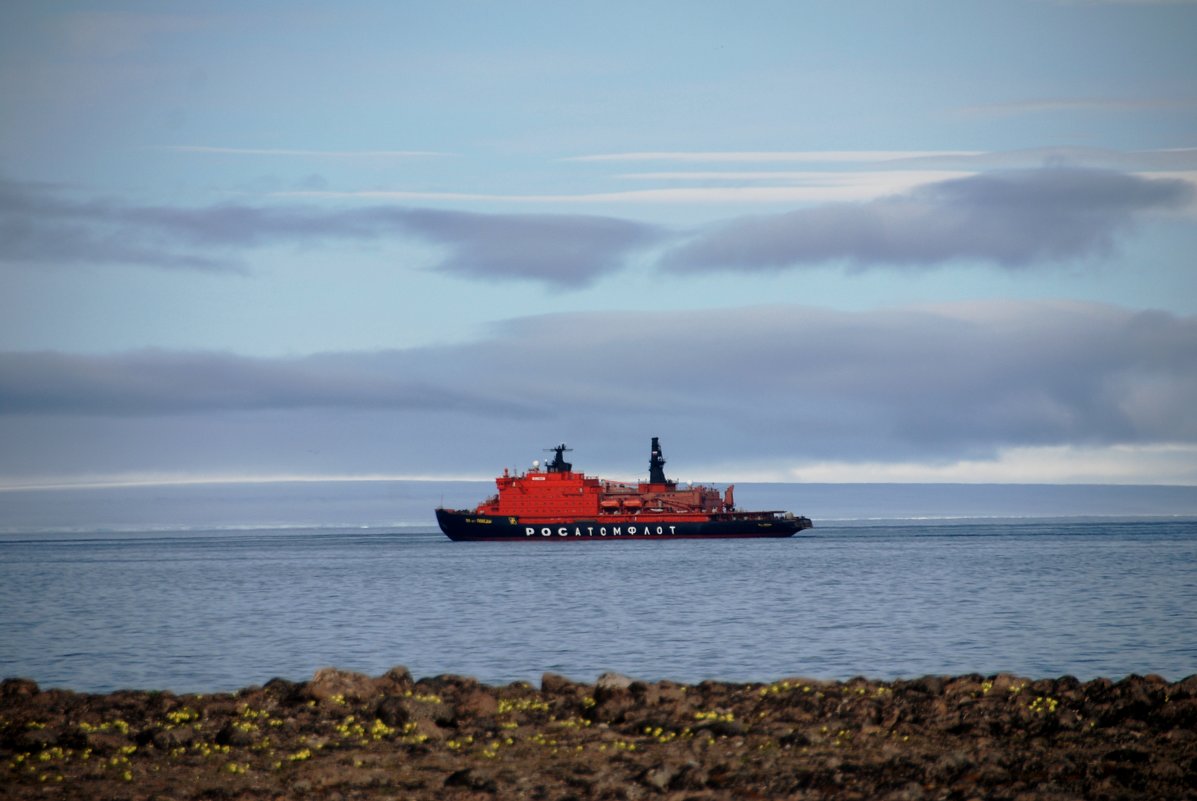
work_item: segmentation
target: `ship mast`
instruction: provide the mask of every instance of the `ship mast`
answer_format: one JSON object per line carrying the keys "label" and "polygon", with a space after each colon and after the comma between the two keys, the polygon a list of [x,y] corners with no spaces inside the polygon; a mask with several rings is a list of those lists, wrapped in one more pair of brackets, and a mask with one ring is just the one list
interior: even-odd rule
{"label": "ship mast", "polygon": [[573,449],[568,447],[563,443],[555,447],[544,450],[556,453],[554,459],[547,467],[548,472],[570,472],[572,469],[572,464],[564,460],[563,453]]}

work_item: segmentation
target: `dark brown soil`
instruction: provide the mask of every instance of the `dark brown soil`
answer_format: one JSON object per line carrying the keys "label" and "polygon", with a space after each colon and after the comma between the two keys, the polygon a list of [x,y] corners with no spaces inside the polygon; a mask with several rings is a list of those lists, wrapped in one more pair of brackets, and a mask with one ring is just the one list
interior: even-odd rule
{"label": "dark brown soil", "polygon": [[522,683],[494,688],[457,675],[414,681],[404,668],[376,678],[326,668],[305,684],[278,680],[231,694],[191,695],[138,691],[93,695],[41,689],[29,680],[9,679],[0,686],[0,798],[135,799],[652,799],[1197,799],[1197,676],[1171,684],[1157,676],[1083,682],[1070,678],[1032,680],[1008,675],[828,683],[799,678],[768,684],[640,682],[609,674],[588,685],[546,673],[539,690]]}

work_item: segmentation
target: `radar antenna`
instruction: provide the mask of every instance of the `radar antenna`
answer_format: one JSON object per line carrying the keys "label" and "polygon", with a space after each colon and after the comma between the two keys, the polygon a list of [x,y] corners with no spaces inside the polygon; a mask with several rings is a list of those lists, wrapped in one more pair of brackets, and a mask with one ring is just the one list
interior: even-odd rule
{"label": "radar antenna", "polygon": [[554,452],[555,456],[553,460],[547,467],[548,472],[568,472],[572,470],[572,464],[565,461],[563,456],[564,452],[572,451],[573,449],[566,446],[567,445],[563,443],[555,447],[544,449],[547,452]]}

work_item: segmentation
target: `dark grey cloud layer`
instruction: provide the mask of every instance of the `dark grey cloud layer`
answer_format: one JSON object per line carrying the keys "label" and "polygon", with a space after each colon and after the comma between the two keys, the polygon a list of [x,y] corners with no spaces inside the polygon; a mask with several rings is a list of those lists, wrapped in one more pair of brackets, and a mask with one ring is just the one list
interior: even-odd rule
{"label": "dark grey cloud layer", "polygon": [[[193,270],[241,270],[243,265],[234,257],[210,252],[211,242],[203,251],[191,251],[167,222],[185,212],[167,208],[130,208],[111,200],[76,201],[63,199],[54,189],[38,185],[0,180],[0,262],[46,265],[119,264]],[[209,209],[196,215],[201,219],[212,217]],[[189,226],[193,229],[202,224],[198,218]]]}
{"label": "dark grey cloud layer", "polygon": [[1084,304],[1011,302],[958,307],[849,313],[785,306],[710,311],[555,315],[510,321],[484,342],[405,351],[329,354],[298,359],[252,359],[222,354],[139,352],[111,356],[11,353],[0,356],[0,439],[17,444],[0,457],[0,472],[21,472],[17,460],[48,459],[58,466],[194,469],[199,455],[230,469],[266,462],[283,471],[310,457],[310,469],[358,471],[474,470],[482,459],[497,464],[562,439],[587,441],[590,463],[622,463],[646,435],[661,434],[689,452],[687,462],[728,458],[929,461],[991,457],[999,448],[1023,446],[1197,443],[1197,318]]}
{"label": "dark grey cloud layer", "polygon": [[754,270],[776,269],[843,260],[861,266],[893,264],[927,266],[958,259],[989,261],[1006,267],[1024,267],[1037,261],[1069,259],[1108,251],[1143,211],[1177,208],[1193,200],[1192,186],[1182,180],[1145,178],[1106,170],[1056,167],[1043,169],[994,172],[925,185],[905,194],[860,203],[823,205],[782,214],[739,219],[705,230],[664,257],[664,266],[675,271]]}
{"label": "dark grey cloud layer", "polygon": [[561,287],[580,287],[602,275],[620,269],[628,255],[659,240],[663,234],[651,226],[608,217],[577,215],[490,215],[428,210],[413,210],[403,213],[401,221],[406,230],[447,248],[449,254],[440,265],[441,269],[470,278],[484,279],[530,279]]}
{"label": "dark grey cloud layer", "polygon": [[[46,264],[133,264],[171,269],[248,271],[253,249],[269,246],[416,239],[443,249],[438,269],[471,279],[536,281],[555,288],[578,288],[625,267],[629,259],[677,235],[644,223],[602,216],[571,214],[486,214],[389,206],[333,209],[301,205],[265,206],[226,204],[195,208],[131,205],[109,199],[79,201],[43,187],[0,181],[0,262]],[[769,270],[842,261],[860,266],[905,265],[924,267],[959,259],[989,261],[1009,268],[1109,251],[1145,211],[1177,208],[1193,199],[1192,185],[1175,179],[1151,179],[1100,169],[1053,167],[1043,169],[998,171],[922,186],[908,193],[862,203],[820,205],[778,215],[746,218],[708,226],[666,252],[661,265],[672,271]]]}
{"label": "dark grey cloud layer", "polygon": [[283,359],[254,358],[225,353],[143,350],[114,355],[81,355],[52,352],[0,352],[0,415],[75,414],[93,416],[185,415],[229,411],[275,411],[299,408],[350,409],[385,409],[395,411],[449,411],[483,413],[499,416],[532,414],[534,410],[518,402],[478,396],[437,376],[430,384],[427,378],[408,375],[411,371],[391,353],[319,355]]}
{"label": "dark grey cloud layer", "polygon": [[437,268],[474,279],[532,279],[555,287],[580,287],[609,272],[621,269],[627,256],[661,237],[653,226],[606,217],[587,215],[499,215],[384,206],[338,209],[292,206],[267,207],[227,204],[196,208],[161,206],[134,206],[111,200],[74,201],[41,187],[0,181],[0,261],[41,264],[128,264],[173,269],[246,271],[250,250],[267,246],[414,238],[442,247],[445,254]]}

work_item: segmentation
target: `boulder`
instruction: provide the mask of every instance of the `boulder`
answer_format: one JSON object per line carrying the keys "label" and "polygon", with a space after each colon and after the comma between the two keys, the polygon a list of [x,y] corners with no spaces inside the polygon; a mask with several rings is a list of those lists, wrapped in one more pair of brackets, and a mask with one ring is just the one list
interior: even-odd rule
{"label": "boulder", "polygon": [[403,666],[395,666],[382,675],[374,680],[375,687],[381,692],[387,694],[401,694],[411,691],[415,683],[407,667]]}
{"label": "boulder", "polygon": [[621,674],[612,672],[605,672],[598,677],[595,684],[596,697],[601,692],[624,690],[628,690],[635,681],[631,678]]}
{"label": "boulder", "polygon": [[477,689],[467,693],[458,702],[456,706],[456,712],[458,716],[474,718],[494,716],[498,710],[498,703],[494,694],[481,689]]}
{"label": "boulder", "polygon": [[364,674],[332,668],[322,668],[316,671],[312,680],[308,682],[304,690],[307,697],[322,702],[366,701],[378,695],[379,691],[372,679]]}
{"label": "boulder", "polygon": [[546,672],[542,675],[541,684],[541,692],[546,695],[566,695],[576,693],[582,686],[561,675],[550,672]]}
{"label": "boulder", "polygon": [[9,678],[0,683],[0,697],[9,698],[29,697],[38,694],[39,690],[38,684],[34,680],[19,678]]}

